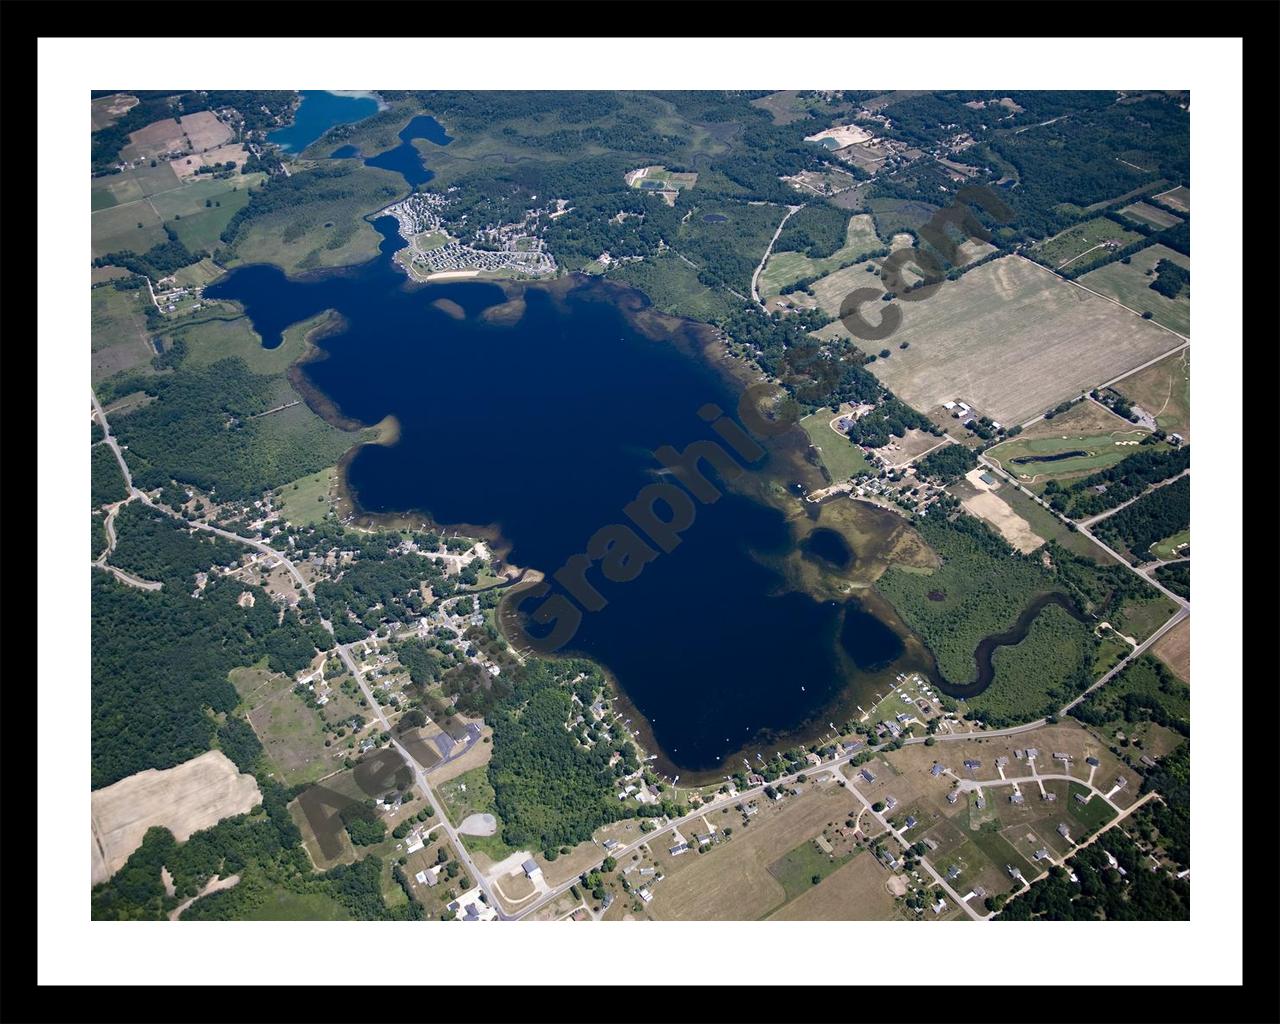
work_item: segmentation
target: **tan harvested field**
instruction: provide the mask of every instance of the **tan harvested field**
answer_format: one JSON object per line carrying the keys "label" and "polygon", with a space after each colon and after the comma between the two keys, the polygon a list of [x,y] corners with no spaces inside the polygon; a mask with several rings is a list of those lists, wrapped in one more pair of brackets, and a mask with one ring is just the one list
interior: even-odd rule
{"label": "tan harvested field", "polygon": [[170,166],[179,177],[184,179],[196,176],[197,170],[202,166],[217,164],[233,161],[239,169],[249,157],[242,144],[220,145],[203,153],[198,150],[190,155],[170,161]]}
{"label": "tan harvested field", "polygon": [[91,101],[91,127],[94,132],[113,124],[139,102],[136,97],[126,93],[119,93],[103,97]]}
{"label": "tan harvested field", "polygon": [[934,448],[942,444],[944,440],[918,428],[909,428],[902,438],[893,438],[890,444],[876,450],[887,460],[890,466],[897,467],[903,466]]}
{"label": "tan harvested field", "polygon": [[898,917],[893,897],[887,886],[888,880],[897,878],[868,851],[860,852],[817,885],[786,904],[770,916],[770,920],[890,920]]}
{"label": "tan harvested field", "polygon": [[202,111],[193,114],[182,116],[181,127],[188,139],[193,150],[198,153],[223,145],[233,137],[233,132],[228,126],[219,121],[212,111]]}
{"label": "tan harvested field", "polygon": [[1188,616],[1151,646],[1151,652],[1162,661],[1183,681],[1190,683],[1190,658],[1191,620]]}
{"label": "tan harvested field", "polygon": [[171,118],[163,118],[145,126],[129,135],[130,141],[121,151],[121,156],[126,160],[148,159],[173,151],[185,151],[188,147],[185,133],[181,124]]}
{"label": "tan harvested field", "polygon": [[149,769],[91,793],[92,883],[106,881],[122,867],[150,827],[159,826],[169,829],[178,841],[185,841],[191,834],[214,825],[224,818],[247,812],[263,799],[253,776],[241,773],[222,751],[211,751],[167,770]]}
{"label": "tan harvested field", "polygon": [[1044,539],[1035,533],[1028,522],[1018,514],[996,494],[991,491],[983,491],[962,501],[965,510],[989,523],[1002,535],[1009,544],[1022,553],[1028,553],[1037,549],[1044,543]]}
{"label": "tan harvested field", "polygon": [[[786,799],[777,810],[763,806],[770,801],[760,797],[761,811],[747,828],[741,827],[741,816],[731,813],[733,836],[703,855],[691,851],[673,859],[665,853],[669,836],[654,843],[657,862],[667,877],[653,888],[654,899],[647,907],[651,916],[659,920],[757,920],[780,908],[786,898],[783,887],[769,871],[769,866],[798,845],[820,833],[829,821],[844,819],[856,805],[855,798],[835,783],[808,786],[802,796]],[[692,828],[682,834],[691,839]]]}
{"label": "tan harvested field", "polygon": [[1042,419],[1028,427],[1014,440],[1086,436],[1123,431],[1127,432],[1135,430],[1134,425],[1097,402],[1085,400],[1074,404],[1071,409],[1050,419]]}
{"label": "tan harvested field", "polygon": [[976,410],[1006,425],[1021,423],[1066,399],[1090,389],[1173,348],[1181,339],[1115,304],[1067,282],[1028,260],[1010,255],[977,268],[923,301],[902,305],[902,324],[884,344],[890,347],[907,340],[911,347],[869,367],[885,384],[916,409],[930,409],[959,397]]}
{"label": "tan harvested field", "polygon": [[1131,219],[1138,221],[1158,230],[1170,227],[1183,222],[1183,218],[1144,202],[1137,202],[1121,209],[1120,214]]}

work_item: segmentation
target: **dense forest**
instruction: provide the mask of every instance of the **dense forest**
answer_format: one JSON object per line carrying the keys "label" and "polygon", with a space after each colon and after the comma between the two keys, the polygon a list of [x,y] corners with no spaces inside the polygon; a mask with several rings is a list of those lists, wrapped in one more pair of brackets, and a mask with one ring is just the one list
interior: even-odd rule
{"label": "dense forest", "polygon": [[1053,480],[1049,481],[1043,493],[1054,510],[1073,519],[1084,519],[1116,507],[1141,494],[1151,485],[1182,473],[1190,465],[1190,445],[1173,448],[1161,445],[1136,452],[1117,463],[1064,486]]}
{"label": "dense forest", "polygon": [[[109,446],[102,444],[91,448],[91,502],[94,509],[107,504],[121,501],[129,495],[115,455]],[[102,431],[94,422],[98,432]]]}
{"label": "dense forest", "polygon": [[[639,814],[679,813],[671,804],[647,805],[639,810],[616,799],[614,778],[639,767],[633,744],[623,737],[598,741],[585,751],[564,726],[575,714],[575,692],[585,707],[604,683],[599,669],[591,662],[573,659],[550,661],[535,658],[515,672],[513,693],[487,717],[494,728],[494,753],[487,772],[496,794],[496,810],[503,825],[502,840],[512,847],[531,846],[545,850],[586,841],[597,827],[624,816]],[[615,753],[623,755],[618,764],[610,768],[609,762]]]}
{"label": "dense forest", "polygon": [[1120,674],[1072,709],[1071,715],[1088,725],[1108,727],[1111,732],[1122,723],[1127,727],[1142,722],[1152,722],[1174,730],[1185,736],[1190,736],[1190,687],[1180,680],[1159,660],[1147,653],[1127,665]]}
{"label": "dense forest", "polygon": [[1094,525],[1093,532],[1111,546],[1127,548],[1140,562],[1148,559],[1151,545],[1190,527],[1190,475],[1182,477],[1145,495],[1126,507]]}
{"label": "dense forest", "polygon": [[1168,298],[1176,298],[1184,287],[1190,287],[1191,271],[1168,259],[1160,259],[1156,266],[1156,277],[1149,287]]}
{"label": "dense forest", "polygon": [[267,488],[289,482],[333,464],[355,439],[321,423],[313,436],[278,435],[270,419],[253,418],[278,402],[279,378],[252,374],[243,360],[231,357],[201,368],[182,367],[175,373],[139,377],[133,382],[157,400],[112,420],[113,429],[129,450],[129,465],[136,484],[143,489],[162,487],[172,479],[215,493],[221,501],[239,500],[258,495]]}

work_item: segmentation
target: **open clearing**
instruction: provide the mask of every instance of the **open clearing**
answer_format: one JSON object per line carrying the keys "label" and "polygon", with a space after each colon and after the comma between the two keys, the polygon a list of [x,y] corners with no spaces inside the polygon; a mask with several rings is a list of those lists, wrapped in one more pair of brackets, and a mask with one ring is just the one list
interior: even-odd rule
{"label": "open clearing", "polygon": [[1191,620],[1189,616],[1184,619],[1152,645],[1151,652],[1162,661],[1182,680],[1189,683],[1191,679],[1190,670],[1190,658]]}
{"label": "open clearing", "polygon": [[869,214],[856,214],[851,216],[847,225],[844,245],[829,257],[812,259],[802,253],[793,251],[772,253],[758,283],[761,295],[770,296],[778,293],[782,287],[805,278],[810,278],[829,273],[867,253],[882,249],[883,244],[876,234],[873,219]]}
{"label": "open clearing", "polygon": [[122,291],[109,285],[91,289],[91,379],[94,384],[117,373],[138,367],[149,369],[149,362],[156,354],[148,335],[144,313],[145,289]]}
{"label": "open clearing", "polygon": [[138,97],[125,93],[118,93],[108,96],[100,97],[91,101],[91,130],[96,132],[115,123],[122,116],[139,103]]}
{"label": "open clearing", "polygon": [[298,526],[315,524],[321,521],[333,506],[337,495],[337,467],[330,467],[279,488],[276,493],[282,516],[288,522]]}
{"label": "open clearing", "polygon": [[931,409],[960,396],[981,413],[1007,425],[1024,422],[1037,414],[1168,351],[1178,343],[1177,337],[1111,302],[1068,283],[1030,261],[1010,255],[985,265],[944,286],[930,299],[904,306],[902,324],[886,344],[910,343],[910,347],[868,366],[880,380],[916,409]]}
{"label": "open clearing", "polygon": [[1190,336],[1190,288],[1185,288],[1172,300],[1150,287],[1155,278],[1155,266],[1163,258],[1185,268],[1190,268],[1190,258],[1162,244],[1155,244],[1135,253],[1128,264],[1117,261],[1081,276],[1078,281],[1084,286],[1115,299],[1138,313],[1151,312],[1154,321],[1186,337]]}
{"label": "open clearing", "polygon": [[972,514],[984,520],[996,529],[1012,547],[1025,554],[1035,550],[1044,543],[1044,539],[1034,532],[1029,523],[992,491],[985,490],[962,501],[962,506]]}
{"label": "open clearing", "polygon": [[211,751],[167,770],[148,769],[91,793],[92,880],[95,885],[115,874],[141,842],[147,829],[156,825],[169,829],[178,841],[185,841],[191,834],[214,825],[224,818],[246,812],[263,800],[254,777],[243,773],[220,751]]}
{"label": "open clearing", "polygon": [[894,876],[869,853],[864,851],[856,855],[816,885],[769,916],[771,920],[892,920],[898,917],[893,897],[885,883]]}
{"label": "open clearing", "polygon": [[[861,262],[849,267],[834,271],[813,284],[811,288],[819,307],[832,316],[839,316],[841,304],[846,296],[855,289],[870,288],[882,289],[881,279],[875,273],[883,261],[876,259]],[[910,235],[901,232],[892,238],[889,248],[893,251],[910,246],[913,240]],[[838,322],[830,326],[838,329],[841,336],[848,337],[848,333]]]}
{"label": "open clearing", "polygon": [[1189,348],[1176,353],[1117,383],[1114,388],[1133,404],[1154,416],[1158,426],[1170,433],[1178,433],[1190,443],[1190,411]]}
{"label": "open clearing", "polygon": [[1033,251],[1053,267],[1060,270],[1068,267],[1077,272],[1106,259],[1111,251],[1142,240],[1142,234],[1124,228],[1108,218],[1099,217],[1071,227],[1036,245]]}

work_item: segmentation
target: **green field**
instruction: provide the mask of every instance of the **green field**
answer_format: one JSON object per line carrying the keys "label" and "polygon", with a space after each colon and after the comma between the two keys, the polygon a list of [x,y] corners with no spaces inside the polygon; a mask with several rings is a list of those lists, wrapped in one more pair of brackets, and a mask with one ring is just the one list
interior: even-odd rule
{"label": "green field", "polygon": [[252,175],[247,179],[236,178],[220,180],[196,181],[179,189],[154,198],[152,203],[160,215],[176,232],[184,244],[193,251],[213,251],[221,244],[219,236],[235,213],[249,202],[249,186],[257,183],[262,175]]}
{"label": "green field", "polygon": [[769,866],[768,871],[783,887],[788,901],[814,887],[813,877],[817,876],[821,881],[851,859],[853,854],[837,856],[828,855],[818,848],[812,839],[797,846]]}
{"label": "green field", "polygon": [[150,372],[149,361],[156,353],[149,339],[144,312],[145,303],[149,301],[146,289],[121,291],[110,285],[91,288],[91,380],[95,385],[116,373],[137,368]]}
{"label": "green field", "polygon": [[124,206],[116,206],[95,211],[91,219],[91,250],[94,258],[111,252],[130,250],[141,253],[168,240],[161,226],[161,220],[147,202],[137,202]]}
{"label": "green field", "polygon": [[[998,444],[984,453],[1025,485],[1039,492],[1049,480],[1084,475],[1112,466],[1138,450],[1138,446],[1115,444],[1123,440],[1138,440],[1148,435],[1146,430],[1121,430],[1085,436],[1017,438]],[[1016,462],[1020,458],[1050,456],[1081,450],[1082,455],[1045,462]]]}
{"label": "green field", "polygon": [[332,314],[326,311],[285,329],[281,345],[273,349],[264,348],[248,316],[198,318],[171,328],[170,335],[184,339],[188,347],[186,366],[203,366],[228,357],[241,358],[254,374],[281,375],[306,351],[306,336],[312,329],[329,320]]}
{"label": "green field", "polygon": [[829,427],[829,421],[836,415],[825,407],[817,412],[800,420],[800,426],[804,428],[814,446],[819,450],[821,459],[833,482],[846,480],[864,470],[870,471],[871,467],[863,451]]}
{"label": "green field", "polygon": [[337,477],[336,468],[330,467],[278,488],[275,493],[283,518],[294,525],[309,525],[320,522],[333,506]]}
{"label": "green field", "polygon": [[338,174],[338,166],[326,168],[332,176],[311,180],[307,171],[296,172],[291,180],[300,201],[274,209],[243,223],[236,236],[228,266],[264,262],[275,263],[291,276],[311,270],[362,263],[377,256],[382,237],[366,219],[367,215],[405,196],[404,178],[398,173],[356,165]]}
{"label": "green field", "polygon": [[1114,221],[1104,217],[1099,217],[1073,226],[1058,234],[1037,244],[1033,250],[1034,254],[1056,270],[1070,269],[1075,274],[1110,258],[1112,249],[1099,248],[1105,242],[1116,243],[1112,248],[1121,248],[1142,240],[1143,235],[1122,227]]}
{"label": "green field", "polygon": [[1116,300],[1140,313],[1151,312],[1153,321],[1189,338],[1190,324],[1190,290],[1185,288],[1177,297],[1170,299],[1150,287],[1155,278],[1154,269],[1159,260],[1166,259],[1186,268],[1190,268],[1190,258],[1162,244],[1155,244],[1135,253],[1128,264],[1117,261],[1083,275],[1078,279],[1080,284]]}
{"label": "green field", "polygon": [[273,887],[254,902],[251,908],[236,919],[248,921],[344,921],[353,919],[347,910],[331,896],[321,892],[301,893],[280,887]]}
{"label": "green field", "polygon": [[856,214],[849,218],[844,246],[828,257],[814,260],[799,252],[773,252],[759,280],[759,290],[763,298],[775,295],[785,286],[799,280],[828,274],[846,265],[854,263],[865,254],[885,247],[876,234],[873,219],[869,214]]}
{"label": "green field", "polygon": [[1140,643],[1144,641],[1176,612],[1176,605],[1168,598],[1156,591],[1152,590],[1154,596],[1141,600],[1133,598],[1126,599],[1111,620],[1113,627],[1125,634],[1133,637]]}

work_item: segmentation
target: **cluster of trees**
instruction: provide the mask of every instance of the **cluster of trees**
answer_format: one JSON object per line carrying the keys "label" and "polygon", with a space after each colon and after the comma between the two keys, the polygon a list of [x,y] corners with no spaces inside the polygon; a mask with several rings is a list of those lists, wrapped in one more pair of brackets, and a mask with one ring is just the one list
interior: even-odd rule
{"label": "cluster of trees", "polygon": [[277,120],[290,112],[299,94],[292,90],[210,90],[203,93],[206,108],[216,110],[228,107],[234,108],[241,118],[244,132],[264,132],[276,127]]}
{"label": "cluster of trees", "polygon": [[[221,163],[204,164],[195,170],[196,175],[209,174],[222,174],[234,171],[236,167],[236,163],[232,159]],[[211,205],[208,200],[205,205]]]}
{"label": "cluster of trees", "polygon": [[1162,259],[1157,262],[1155,279],[1149,287],[1168,298],[1175,298],[1183,288],[1190,286],[1191,273],[1189,269],[1181,266],[1168,259]]}
{"label": "cluster of trees", "polygon": [[1191,595],[1191,565],[1189,560],[1159,566],[1155,571],[1155,578],[1164,586],[1171,591],[1185,598],[1189,599]]}
{"label": "cluster of trees", "polygon": [[[99,508],[106,504],[123,500],[128,494],[115,454],[108,445],[101,445],[91,449],[91,500],[93,508]],[[103,435],[101,427],[93,420],[95,442],[101,439]]]}
{"label": "cluster of trees", "polygon": [[[631,746],[629,739],[595,743],[589,750],[581,747],[564,725],[576,715],[570,685],[579,685],[589,696],[605,685],[598,666],[579,659],[533,660],[507,674],[514,682],[513,692],[486,716],[494,730],[493,755],[488,767],[488,778],[495,791],[495,808],[503,825],[502,840],[514,849],[531,844],[544,851],[585,841],[597,827],[637,811],[618,800],[614,791],[615,772],[608,763],[613,756]],[[662,813],[660,806],[647,805],[645,809]]]}
{"label": "cluster of trees", "polygon": [[1071,715],[1089,725],[1100,726],[1122,722],[1129,725],[1149,721],[1174,730],[1185,736],[1190,736],[1190,700],[1189,687],[1175,676],[1162,662],[1147,653],[1130,664],[1115,678],[1072,709]]}
{"label": "cluster of trees", "polygon": [[178,591],[191,591],[195,574],[216,565],[229,565],[238,562],[247,549],[242,545],[209,532],[192,530],[171,516],[140,501],[134,501],[123,507],[116,516],[117,544],[112,556],[112,564],[143,578],[157,580]]}
{"label": "cluster of trees", "polygon": [[135,376],[119,383],[121,387],[143,390],[157,400],[113,419],[113,428],[129,449],[130,469],[138,486],[147,489],[165,486],[171,479],[215,493],[221,501],[255,498],[264,488],[295,480],[333,464],[350,445],[349,436],[318,421],[317,430],[305,435],[281,435],[271,430],[271,421],[251,418],[277,403],[279,378],[253,374],[240,358],[228,358],[198,369],[182,365],[177,372],[160,375]]}
{"label": "cluster of trees", "polygon": [[[1183,472],[1190,465],[1190,446],[1184,445],[1176,448],[1162,446],[1136,452],[1113,465],[1065,486],[1053,480],[1047,484],[1044,493],[1054,511],[1072,518],[1086,518],[1123,504],[1143,492],[1149,486]],[[1100,486],[1105,488],[1100,494],[1095,488]]]}
{"label": "cluster of trees", "polygon": [[[220,727],[210,713],[231,715],[239,699],[227,676],[230,669],[266,659],[273,671],[298,672],[314,657],[317,644],[329,643],[311,608],[281,613],[263,589],[232,580],[211,576],[198,599],[190,597],[189,575],[195,571],[197,554],[204,554],[203,569],[229,554],[213,547],[190,548],[179,526],[166,536],[158,526],[141,547],[155,547],[161,554],[126,553],[125,566],[167,581],[161,591],[147,592],[121,583],[104,571],[93,571],[91,613],[91,763],[93,788],[102,787],[146,768],[169,768],[209,750],[216,741],[242,769],[251,765],[256,754],[248,733],[230,717]],[[133,518],[134,504],[116,526],[123,547],[134,533],[152,528],[146,517]],[[247,590],[256,598],[250,608],[238,605],[238,597]]]}
{"label": "cluster of trees", "polygon": [[[93,259],[94,267],[119,266],[137,275],[155,280],[168,276],[177,270],[198,262],[208,256],[207,252],[189,250],[171,226],[165,223],[164,228],[168,241],[157,244],[140,255],[130,250],[115,251]],[[132,283],[133,279],[126,279],[132,281],[121,289],[138,288],[144,282]]]}
{"label": "cluster of trees", "polygon": [[1145,495],[1094,526],[1094,532],[1110,545],[1127,547],[1134,555],[1136,561],[1144,561],[1152,544],[1185,530],[1190,526],[1190,475],[1180,478]]}
{"label": "cluster of trees", "polygon": [[945,484],[958,479],[977,465],[977,453],[966,445],[948,444],[930,453],[916,463],[917,476]]}
{"label": "cluster of trees", "polygon": [[[1165,871],[1151,871],[1146,855],[1124,829],[1114,827],[1099,841],[1079,851],[1063,866],[1053,866],[1047,877],[1035,883],[1016,899],[1008,901],[994,919],[998,921],[1054,920],[1188,920],[1190,912],[1190,888],[1187,880],[1180,880]],[[1139,811],[1133,820],[1140,827],[1149,810],[1150,804]],[[1109,863],[1108,852],[1126,872],[1123,876]],[[1072,872],[1079,881],[1070,881]]]}
{"label": "cluster of trees", "polygon": [[942,431],[924,416],[890,393],[886,392],[885,398],[875,409],[856,420],[849,428],[848,437],[852,443],[874,448],[881,447],[889,443],[892,437],[903,437],[908,429],[914,428],[926,431],[936,436],[941,436]]}

